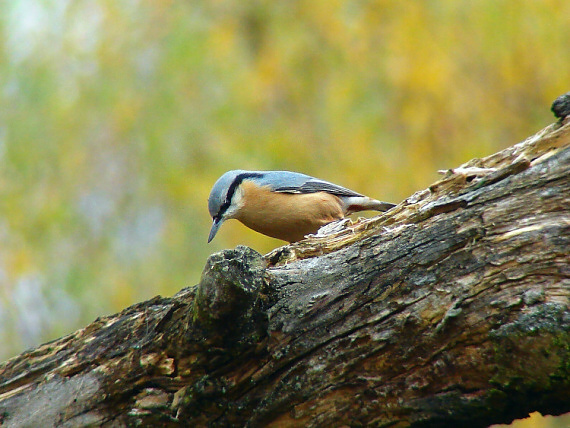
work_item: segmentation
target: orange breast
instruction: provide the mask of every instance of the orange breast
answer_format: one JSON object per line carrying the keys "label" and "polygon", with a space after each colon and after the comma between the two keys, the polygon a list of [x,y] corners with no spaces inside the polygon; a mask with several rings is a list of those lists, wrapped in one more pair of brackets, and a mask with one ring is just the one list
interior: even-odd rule
{"label": "orange breast", "polygon": [[242,185],[243,197],[242,201],[243,205],[236,218],[248,227],[265,235],[291,242],[301,240],[307,234],[315,233],[321,226],[344,217],[340,201],[336,196],[323,192],[307,194],[297,194],[275,193],[265,188],[259,187],[249,181],[245,181]]}

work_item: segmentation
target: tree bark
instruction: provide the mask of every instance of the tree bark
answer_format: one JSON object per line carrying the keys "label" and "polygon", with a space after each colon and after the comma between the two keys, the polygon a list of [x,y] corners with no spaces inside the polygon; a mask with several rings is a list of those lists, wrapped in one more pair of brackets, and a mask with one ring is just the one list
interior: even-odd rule
{"label": "tree bark", "polygon": [[445,174],[443,178],[424,191],[417,192],[388,213],[373,218],[334,225],[303,241],[276,249],[265,257],[244,246],[211,255],[198,285],[183,290],[171,298],[160,297],[132,306],[116,315],[100,318],[82,330],[24,353],[0,365],[0,426],[282,426],[481,426],[512,421],[533,411],[555,415],[570,411],[570,123],[560,121],[523,142],[484,159],[475,159]]}

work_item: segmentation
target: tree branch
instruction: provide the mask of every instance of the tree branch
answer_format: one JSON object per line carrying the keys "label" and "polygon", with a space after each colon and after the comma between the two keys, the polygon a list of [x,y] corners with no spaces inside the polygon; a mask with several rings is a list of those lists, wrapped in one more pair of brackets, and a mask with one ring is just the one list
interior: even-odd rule
{"label": "tree branch", "polygon": [[524,142],[483,159],[476,159],[445,173],[444,177],[424,191],[417,192],[387,214],[331,227],[313,237],[262,256],[245,246],[211,255],[199,284],[168,298],[157,297],[96,321],[84,329],[29,351],[0,365],[0,422],[7,426],[83,426],[87,425],[238,426],[431,426],[457,424],[480,426],[513,420],[535,410],[554,415],[570,411],[570,263],[570,123],[553,124]]}

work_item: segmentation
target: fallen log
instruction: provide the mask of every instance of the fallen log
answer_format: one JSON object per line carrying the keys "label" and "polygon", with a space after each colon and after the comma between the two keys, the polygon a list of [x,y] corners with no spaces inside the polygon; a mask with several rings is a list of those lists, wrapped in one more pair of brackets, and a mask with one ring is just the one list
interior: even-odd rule
{"label": "fallen log", "polygon": [[211,255],[199,283],[169,298],[157,297],[96,321],[77,332],[24,353],[0,365],[0,425],[5,426],[321,426],[448,426],[481,427],[523,417],[534,411],[555,415],[570,411],[570,122],[561,120],[522,142],[495,154],[444,172],[444,177],[425,190],[415,193],[389,212],[373,218],[335,224],[298,243],[282,247],[264,256],[244,246]]}

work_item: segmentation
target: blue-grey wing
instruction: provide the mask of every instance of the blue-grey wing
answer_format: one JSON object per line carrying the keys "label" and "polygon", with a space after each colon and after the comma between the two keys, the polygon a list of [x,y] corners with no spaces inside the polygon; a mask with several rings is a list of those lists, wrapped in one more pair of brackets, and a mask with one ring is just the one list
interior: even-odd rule
{"label": "blue-grey wing", "polygon": [[362,195],[344,187],[303,174],[285,171],[275,171],[268,178],[268,183],[274,192],[289,193],[314,193],[323,191],[329,193],[339,196],[362,196]]}

